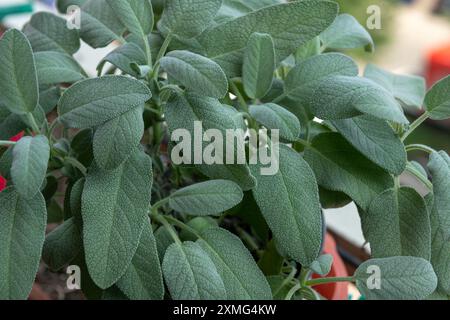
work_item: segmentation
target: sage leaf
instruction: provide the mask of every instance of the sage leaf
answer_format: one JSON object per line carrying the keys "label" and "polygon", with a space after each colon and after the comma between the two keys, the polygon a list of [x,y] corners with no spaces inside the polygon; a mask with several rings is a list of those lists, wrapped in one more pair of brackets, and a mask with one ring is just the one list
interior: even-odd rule
{"label": "sage leaf", "polygon": [[100,168],[107,170],[112,170],[116,168],[126,161],[135,148],[139,145],[144,133],[144,123],[142,115],[143,111],[143,107],[138,107],[127,112],[122,115],[103,124],[95,131],[93,142],[93,150],[95,161]]}
{"label": "sage leaf", "polygon": [[54,51],[71,55],[77,52],[80,47],[80,36],[78,30],[67,28],[67,21],[63,18],[55,15],[49,12],[39,12],[32,15],[30,22],[25,25],[23,30],[30,42],[34,52],[47,51]]}
{"label": "sage leaf", "polygon": [[224,284],[212,260],[199,244],[191,242],[182,243],[173,243],[167,250],[165,254],[162,266],[164,277],[172,298],[175,300],[224,300],[227,294],[225,290]]}
{"label": "sage leaf", "polygon": [[160,261],[163,261],[165,253],[167,249],[170,245],[174,243],[174,241],[167,228],[163,226],[162,226],[156,230],[154,234],[156,241],[158,253],[158,258],[159,256]]}
{"label": "sage leaf", "polygon": [[32,198],[38,193],[44,181],[46,175],[48,163],[50,156],[50,148],[49,143],[46,137],[41,135],[34,137],[24,137],[18,141],[13,150],[13,160],[11,170],[11,177],[16,189],[25,199]]}
{"label": "sage leaf", "polygon": [[361,47],[365,47],[366,51],[373,52],[374,50],[374,43],[370,34],[354,17],[348,14],[340,14],[329,28],[320,35],[324,47],[328,49],[352,49]]}
{"label": "sage leaf", "polygon": [[387,90],[405,105],[417,109],[421,109],[425,98],[426,84],[424,78],[416,76],[411,76],[395,74],[382,69],[370,63],[365,70],[364,76],[377,83]]}
{"label": "sage leaf", "polygon": [[80,35],[83,40],[93,48],[101,48],[105,47],[115,40],[120,40],[126,29],[107,2],[107,0],[86,0],[81,7],[81,16],[80,27],[81,25]]}
{"label": "sage leaf", "polygon": [[[245,49],[251,35],[256,32],[269,34],[273,38],[278,63],[296,51],[298,47],[317,36],[331,25],[337,14],[337,4],[323,1],[308,0],[304,1],[286,3],[265,7],[208,29],[197,38],[199,42],[205,50],[207,56],[220,64],[229,77],[239,76],[242,72],[243,49]],[[320,19],[316,18],[320,14]]]}
{"label": "sage leaf", "polygon": [[317,183],[312,170],[298,153],[286,146],[280,144],[279,172],[272,176],[264,176],[259,174],[260,170],[259,165],[251,166],[252,173],[257,177],[257,186],[253,190],[253,195],[264,217],[280,247],[291,258],[305,266],[309,266],[319,255],[323,237],[322,214]]}
{"label": "sage leaf", "polygon": [[196,216],[219,215],[223,212],[236,206],[243,200],[243,192],[237,184],[231,181],[223,180],[212,180],[205,182],[196,184],[186,187],[175,192],[170,196],[169,201],[170,207],[178,212]]}
{"label": "sage leaf", "polygon": [[430,157],[428,167],[433,178],[433,189],[434,197],[433,204],[430,211],[432,234],[432,256],[431,261],[439,281],[439,288],[450,296],[450,218],[448,213],[450,209],[449,199],[450,197],[450,158],[447,153],[442,151],[433,153]]}
{"label": "sage leaf", "polygon": [[47,213],[43,196],[39,193],[32,197],[25,199],[13,188],[11,187],[4,190],[0,193],[0,243],[2,243],[2,248],[0,251],[0,299],[21,300],[27,299],[33,285],[38,268],[41,256],[42,247],[44,243],[47,220]]}
{"label": "sage leaf", "polygon": [[152,30],[154,21],[152,6],[149,0],[107,0],[107,2],[112,9],[120,20],[127,28],[132,34],[136,34],[142,36],[149,34]]}
{"label": "sage leaf", "polygon": [[274,44],[270,35],[266,34],[255,33],[250,36],[245,53],[243,63],[243,82],[245,91],[248,96],[253,99],[259,99],[265,96],[270,89],[272,85],[276,61]]}
{"label": "sage leaf", "polygon": [[280,137],[281,137],[289,141],[295,141],[300,135],[300,123],[297,117],[293,114],[279,105],[271,103],[259,105],[254,105],[250,106],[249,111],[252,117],[267,128],[270,129],[278,129],[280,132]]}
{"label": "sage leaf", "polygon": [[284,94],[288,97],[308,107],[310,106],[309,100],[313,100],[314,91],[320,82],[327,78],[335,75],[350,76],[358,76],[358,67],[354,61],[349,57],[339,53],[328,53],[326,54],[316,55],[306,59],[290,70],[285,81]]}
{"label": "sage leaf", "polygon": [[[231,129],[235,130],[240,128],[235,119],[238,113],[234,108],[222,104],[216,99],[200,96],[193,93],[179,94],[181,93],[173,93],[168,102],[164,107],[164,112],[169,131],[172,135],[176,129],[185,129],[194,137],[194,124],[197,120],[202,122],[203,130],[216,129],[221,131],[225,138],[227,129]],[[203,163],[196,166],[202,173],[213,179],[223,179],[230,180],[236,183],[245,191],[252,189],[256,183],[255,179],[251,174],[247,164],[223,165],[225,164],[214,164],[208,165]],[[190,163],[195,163],[195,154],[191,155]],[[194,149],[192,143],[191,150]]]}
{"label": "sage leaf", "polygon": [[64,83],[73,83],[85,79],[87,76],[81,66],[70,56],[64,53],[47,51],[43,51],[35,53],[35,60],[39,85],[46,85]]}
{"label": "sage leaf", "polygon": [[336,120],[331,122],[336,129],[359,151],[369,159],[382,168],[389,172],[399,176],[406,169],[407,156],[404,145],[387,122],[370,116],[361,116],[350,119]]}
{"label": "sage leaf", "polygon": [[311,112],[318,117],[325,120],[330,120],[351,118],[362,114],[366,114],[374,116],[378,118],[391,121],[402,124],[408,124],[409,122],[405,116],[399,104],[391,94],[382,87],[368,79],[359,77],[337,76],[333,76],[325,79],[319,83],[310,100],[310,104]]}
{"label": "sage leaf", "polygon": [[209,255],[222,279],[226,290],[226,300],[268,300],[272,299],[271,289],[266,279],[251,255],[238,237],[223,229],[219,228],[210,228],[201,233],[201,237],[197,242]]}
{"label": "sage leaf", "polygon": [[[406,300],[410,299],[419,300],[424,299],[430,295],[436,289],[437,283],[437,278],[430,263],[426,260],[422,258],[410,257],[390,257],[392,258],[375,259],[369,260],[360,265],[355,273],[356,285],[365,298],[372,300],[378,299],[391,300]],[[379,271],[380,290],[369,288],[369,284],[373,284],[374,272],[376,267]]]}
{"label": "sage leaf", "polygon": [[324,133],[315,137],[312,142],[311,147],[306,148],[304,157],[313,170],[320,186],[332,191],[339,191],[345,193],[350,197],[361,207],[365,210],[367,210],[372,200],[379,194],[388,189],[393,187],[394,183],[392,177],[385,171],[371,162],[346,141],[342,136],[336,133]]}
{"label": "sage leaf", "polygon": [[97,68],[99,76],[102,72],[104,65],[108,62],[128,74],[137,77],[141,76],[132,66],[133,64],[140,65],[145,65],[147,62],[147,58],[145,53],[137,44],[129,42],[123,45],[114,50],[107,55],[100,63]]}
{"label": "sage leaf", "polygon": [[425,107],[430,116],[431,119],[436,120],[444,120],[450,118],[450,89],[449,91],[450,83],[450,76],[448,76],[441,80],[434,85],[427,94],[425,98]]}
{"label": "sage leaf", "polygon": [[219,24],[224,22],[238,17],[243,16],[253,11],[269,6],[282,3],[285,0],[244,0],[223,0],[223,3],[218,13],[214,20]]}
{"label": "sage leaf", "polygon": [[317,274],[322,276],[326,276],[330,273],[333,262],[333,256],[329,254],[323,254],[318,257],[310,266],[311,270]]}
{"label": "sage leaf", "polygon": [[59,271],[65,266],[69,264],[74,260],[81,250],[82,243],[81,232],[75,222],[74,217],[67,220],[57,228],[47,235],[44,245],[42,254],[42,258],[52,271]]}
{"label": "sage leaf", "polygon": [[222,4],[222,0],[211,0],[207,1],[201,0],[166,0],[164,10],[160,21],[159,28],[166,32],[174,34],[182,38],[190,39],[195,37],[202,33],[212,22]]}
{"label": "sage leaf", "polygon": [[164,296],[164,287],[161,266],[158,257],[156,242],[151,228],[151,224],[147,223],[144,227],[139,243],[138,247],[129,267],[124,275],[116,284],[119,289],[129,298],[133,300],[162,300]]}
{"label": "sage leaf", "polygon": [[81,81],[73,85],[64,92],[58,104],[58,110],[60,118],[63,124],[69,127],[82,129],[94,127],[103,124],[108,121],[118,117],[135,108],[142,105],[151,98],[151,91],[140,81],[123,76],[105,76],[98,78],[90,79]]}
{"label": "sage leaf", "polygon": [[377,258],[382,258],[394,256],[409,256],[420,257],[426,260],[430,260],[431,256],[431,230],[429,216],[424,199],[412,188],[404,187],[398,189],[389,189],[377,196],[371,203],[367,212],[361,215],[363,231],[367,241],[370,243],[372,257]]}
{"label": "sage leaf", "polygon": [[173,78],[176,82],[181,84],[187,88],[199,94],[219,99],[224,97],[228,91],[228,82],[225,74],[217,63],[203,56],[187,51],[172,51],[160,60],[161,67],[169,74],[169,79]]}
{"label": "sage leaf", "polygon": [[21,115],[33,112],[37,106],[39,97],[38,86],[35,63],[32,51],[30,44],[24,34],[16,29],[12,29],[4,34],[0,41],[0,90],[2,93],[0,96],[0,106],[6,107],[10,112]]}
{"label": "sage leaf", "polygon": [[104,171],[94,166],[89,172],[86,180],[82,197],[83,236],[87,264],[91,277],[98,286],[103,289],[109,288],[123,276],[129,266],[138,246],[141,233],[147,218],[153,177],[152,172],[152,161],[147,155],[137,149],[126,162],[113,171]]}

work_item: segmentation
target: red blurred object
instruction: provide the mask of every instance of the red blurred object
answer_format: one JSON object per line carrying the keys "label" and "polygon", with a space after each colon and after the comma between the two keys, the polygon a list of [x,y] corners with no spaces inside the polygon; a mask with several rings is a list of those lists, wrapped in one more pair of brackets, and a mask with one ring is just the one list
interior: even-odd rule
{"label": "red blurred object", "polygon": [[429,87],[430,87],[438,81],[447,76],[450,75],[450,42],[449,44],[431,51],[428,55],[428,63],[426,75],[427,83]]}
{"label": "red blurred object", "polygon": [[[6,188],[7,182],[5,178],[0,175],[0,192]],[[20,140],[24,135],[24,132],[20,132],[20,133],[10,139],[10,141],[16,142]]]}
{"label": "red blurred object", "polygon": [[22,132],[18,134],[10,139],[10,141],[16,142],[20,140],[24,135],[24,132]]}
{"label": "red blurred object", "polygon": [[[332,236],[329,234],[327,234],[325,240],[323,254],[329,254],[333,256],[333,265],[331,270],[327,277],[348,277],[348,273],[344,264],[344,263],[337,250],[336,243]],[[318,292],[324,297],[329,300],[348,300],[348,283],[344,282],[337,283],[327,284],[315,286],[314,289]],[[314,279],[321,278],[321,276],[314,274],[313,277]]]}

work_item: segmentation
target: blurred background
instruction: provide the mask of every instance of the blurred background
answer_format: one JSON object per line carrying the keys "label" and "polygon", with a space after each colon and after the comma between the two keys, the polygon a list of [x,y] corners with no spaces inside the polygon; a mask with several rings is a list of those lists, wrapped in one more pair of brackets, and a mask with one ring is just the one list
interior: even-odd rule
{"label": "blurred background", "polygon": [[[367,63],[372,63],[392,72],[402,74],[412,74],[424,77],[429,87],[442,78],[450,74],[450,0],[335,0],[341,5],[341,12],[349,13],[357,18],[364,27],[369,16],[367,12],[368,7],[375,5],[381,9],[381,29],[369,30],[376,44],[375,53],[367,53],[363,49],[344,52],[357,60],[363,71]],[[361,230],[359,217],[354,204],[338,210],[326,210],[326,218],[330,233],[337,243],[337,248],[344,261],[349,272],[368,257],[370,249],[366,244]],[[22,28],[34,11],[51,11],[56,13],[53,0],[0,0],[0,34],[10,28]],[[428,121],[407,140],[428,145],[436,149],[450,151],[450,122],[438,122]],[[106,48],[94,50],[83,44],[76,58],[89,74],[95,75],[97,63],[114,48],[114,44]],[[50,294],[52,299],[79,298],[66,292],[64,286],[60,288],[53,285]],[[55,282],[44,268],[37,278],[45,289],[47,284]],[[417,160],[425,166],[428,160],[423,154],[411,154],[411,160]],[[37,298],[42,298],[46,295],[40,295],[40,286],[33,291]],[[407,183],[415,183],[405,175],[402,180]],[[408,115],[412,120],[421,114],[412,113]],[[67,276],[63,273],[61,281]],[[47,285],[46,294],[50,291]],[[358,298],[357,292],[353,298]]]}

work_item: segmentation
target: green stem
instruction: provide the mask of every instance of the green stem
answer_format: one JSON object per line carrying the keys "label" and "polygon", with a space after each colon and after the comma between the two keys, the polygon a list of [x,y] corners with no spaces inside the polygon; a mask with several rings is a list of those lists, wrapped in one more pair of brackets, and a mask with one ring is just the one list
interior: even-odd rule
{"label": "green stem", "polygon": [[156,58],[153,72],[152,77],[153,79],[157,79],[159,73],[160,63],[161,58],[164,56],[172,40],[173,36],[170,32],[165,39]]}
{"label": "green stem", "polygon": [[292,288],[291,289],[287,294],[285,298],[285,300],[291,300],[295,293],[301,289],[302,287],[303,286],[299,283]]}
{"label": "green stem", "polygon": [[286,95],[288,94],[284,93],[282,94],[273,100],[272,102],[275,103],[275,104],[280,102],[288,96]]}
{"label": "green stem", "polygon": [[431,191],[433,190],[433,186],[431,182],[419,172],[415,169],[412,167],[408,165],[406,168],[406,171],[413,175],[416,178],[421,182]]}
{"label": "green stem", "polygon": [[182,243],[177,233],[174,229],[168,222],[164,216],[157,214],[152,217],[155,219],[155,220],[165,227],[173,239],[177,244],[181,245]]}
{"label": "green stem", "polygon": [[324,278],[314,279],[308,281],[307,280],[305,284],[308,286],[314,286],[318,285],[325,284],[340,282],[355,282],[355,278],[353,277],[332,277],[328,278]]}
{"label": "green stem", "polygon": [[157,202],[153,205],[152,206],[152,211],[155,215],[156,214],[158,209],[163,206],[169,202],[169,197],[165,198]]}
{"label": "green stem", "polygon": [[299,138],[297,138],[296,142],[300,143],[301,144],[305,147],[311,147],[311,143],[303,139]]}
{"label": "green stem", "polygon": [[167,215],[163,217],[172,224],[190,233],[194,234],[197,238],[201,239],[201,238],[200,234],[196,230],[189,226],[177,219],[171,216]]}
{"label": "green stem", "polygon": [[66,161],[69,165],[70,164],[81,171],[81,173],[85,176],[87,175],[87,171],[86,167],[82,164],[76,159],[71,157],[67,157],[66,159],[65,157],[65,163]]}
{"label": "green stem", "polygon": [[26,115],[28,121],[29,121],[33,131],[35,132],[33,133],[39,133],[40,131],[40,129],[32,113],[30,112],[29,111]]}
{"label": "green stem", "polygon": [[0,146],[5,147],[14,146],[16,143],[17,142],[9,141],[0,140]]}
{"label": "green stem", "polygon": [[425,112],[411,124],[409,128],[404,134],[401,139],[403,141],[405,141],[408,137],[411,134],[424,122],[429,118],[429,116],[428,112]]}
{"label": "green stem", "polygon": [[148,36],[144,35],[143,39],[146,52],[148,66],[151,67],[153,65],[152,58],[151,50],[150,48]]}
{"label": "green stem", "polygon": [[249,112],[249,108],[248,105],[240,91],[236,85],[233,81],[230,81],[230,86],[233,93],[237,98],[241,107],[242,108],[244,112],[248,113]]}
{"label": "green stem", "polygon": [[422,151],[426,153],[431,154],[435,152],[436,151],[427,146],[419,144],[413,144],[406,146],[406,152],[417,151]]}

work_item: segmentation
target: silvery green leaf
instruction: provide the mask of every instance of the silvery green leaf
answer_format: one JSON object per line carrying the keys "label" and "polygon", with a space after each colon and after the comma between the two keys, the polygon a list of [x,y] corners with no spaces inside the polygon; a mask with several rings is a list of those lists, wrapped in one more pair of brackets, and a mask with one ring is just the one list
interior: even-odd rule
{"label": "silvery green leaf", "polygon": [[75,218],[70,218],[50,233],[46,237],[43,249],[42,258],[52,271],[58,271],[73,261],[82,249],[81,231],[75,222]]}
{"label": "silvery green leaf", "polygon": [[137,80],[123,76],[104,76],[104,77],[89,79],[78,82],[67,89],[62,96],[58,104],[58,110],[60,119],[64,125],[73,128],[88,128],[97,126],[118,117],[131,110],[142,105],[151,98],[151,93],[145,84]]}
{"label": "silvery green leaf", "polygon": [[266,7],[208,29],[197,38],[204,48],[207,56],[220,64],[229,77],[240,76],[242,69],[243,50],[246,46],[251,35],[256,32],[269,34],[273,38],[278,64],[303,44],[317,36],[331,25],[337,14],[337,5],[331,2],[311,0],[286,3]]}
{"label": "silvery green leaf", "polygon": [[3,190],[0,194],[0,242],[2,245],[0,252],[0,299],[7,299],[14,300],[19,299],[23,300],[27,299],[32,288],[39,265],[41,255],[42,247],[44,243],[47,220],[47,214],[45,205],[45,201],[42,194],[38,193],[33,197],[26,199],[22,198],[18,192],[12,187]]}
{"label": "silvery green leaf", "polygon": [[118,281],[125,273],[128,268],[137,249],[141,233],[146,221],[149,207],[153,176],[152,171],[152,162],[149,156],[137,149],[126,162],[113,171],[104,171],[95,166],[91,168],[86,179],[82,197],[83,236],[87,264],[90,276],[101,289],[108,288]]}
{"label": "silvery green leaf", "polygon": [[323,254],[318,257],[310,266],[311,270],[317,274],[324,276],[328,275],[330,273],[333,262],[333,256],[329,254]]}
{"label": "silvery green leaf", "polygon": [[281,137],[289,141],[294,141],[299,138],[301,129],[299,120],[296,116],[287,110],[280,106],[272,103],[268,103],[266,104],[258,105],[254,105],[250,106],[249,111],[252,117],[267,128],[270,129],[276,129],[280,130],[280,137]]}
{"label": "silvery green leaf", "polygon": [[[194,137],[194,125],[195,121],[202,121],[203,130],[216,129],[221,131],[225,138],[227,129],[239,129],[240,127],[236,121],[236,117],[238,113],[234,108],[222,104],[216,99],[201,96],[191,93],[182,94],[178,93],[173,93],[168,102],[163,108],[169,131],[171,134],[178,129],[183,129],[188,131]],[[255,179],[251,174],[247,164],[240,164],[228,165],[216,164],[208,165],[203,163],[196,166],[202,173],[213,179],[224,179],[234,181],[245,191],[252,189],[255,185]],[[190,161],[194,164],[194,154],[192,154]],[[193,150],[193,144],[191,146]]]}
{"label": "silvery green leaf", "polygon": [[243,197],[243,192],[237,184],[231,181],[223,180],[212,180],[206,182],[195,184],[176,191],[177,192],[172,193],[169,199],[169,204],[171,208],[181,213],[184,213],[195,216],[214,215],[218,215],[225,211],[234,207],[242,201]]}
{"label": "silvery green leaf", "polygon": [[226,75],[218,64],[211,60],[205,57],[188,51],[172,51],[162,58],[160,62],[162,67],[169,75],[169,79],[173,79],[187,88],[199,94],[219,99],[225,97],[228,91],[228,81]]}
{"label": "silvery green leaf", "polygon": [[162,266],[164,278],[172,298],[175,300],[225,300],[227,294],[221,277],[212,260],[199,244],[191,242],[173,243],[167,250],[165,254]]}
{"label": "silvery green leaf", "polygon": [[46,85],[62,83],[73,83],[85,79],[87,76],[81,66],[70,56],[64,53],[48,51],[43,51],[35,53],[35,58],[38,80],[40,85]]}
{"label": "silvery green leaf", "polygon": [[328,49],[350,49],[362,47],[365,47],[366,51],[374,52],[374,43],[370,34],[354,17],[348,14],[340,14],[329,28],[320,35],[324,47]]}
{"label": "silvery green leaf", "polygon": [[320,82],[329,77],[337,75],[348,76],[358,76],[358,67],[354,61],[349,57],[339,53],[329,53],[327,54],[316,55],[302,61],[302,62],[290,70],[285,81],[284,94],[288,97],[306,106],[310,106],[310,102],[314,97],[314,92]]}
{"label": "silvery green leaf", "polygon": [[313,39],[304,44],[300,47],[298,49],[294,54],[296,64],[299,64],[305,60],[313,56],[319,55],[320,53],[321,42],[319,37],[317,37]]}
{"label": "silvery green leaf", "polygon": [[45,136],[40,135],[35,137],[25,137],[19,140],[14,147],[13,152],[13,160],[11,170],[11,177],[16,189],[25,199],[32,198],[39,192],[46,175],[50,153],[50,148],[48,140]]}
{"label": "silvery green leaf", "polygon": [[245,91],[250,98],[254,99],[258,98],[259,99],[265,96],[272,86],[275,68],[275,52],[273,40],[269,34],[254,33],[250,36],[244,56],[243,65],[243,83]]}
{"label": "silvery green leaf", "polygon": [[24,34],[16,29],[13,29],[6,32],[0,40],[0,107],[6,107],[11,112],[21,115],[28,113],[33,112],[38,104],[39,94],[35,63],[32,51],[30,44]]}
{"label": "silvery green leaf", "polygon": [[398,189],[389,189],[377,196],[371,203],[368,210],[361,215],[363,229],[366,239],[370,244],[372,257],[381,258],[395,256],[409,256],[420,257],[430,261],[431,255],[431,230],[429,216],[424,199],[412,188],[404,187]]}
{"label": "silvery green leaf", "polygon": [[426,84],[424,78],[416,76],[405,75],[401,75],[389,72],[377,67],[377,66],[370,64],[366,67],[364,76],[379,84],[387,90],[408,107],[411,107],[417,109],[421,109],[425,98]]}
{"label": "silvery green leaf", "polygon": [[324,133],[315,137],[312,142],[311,147],[306,148],[304,157],[313,170],[320,186],[332,191],[339,191],[345,193],[354,200],[357,204],[365,210],[368,208],[371,202],[377,195],[394,186],[394,182],[391,176],[385,171],[370,161],[345,140],[342,136],[337,133]]}
{"label": "silvery green leaf", "polygon": [[100,63],[97,68],[98,74],[101,74],[105,64],[108,62],[126,73],[131,75],[135,77],[139,77],[140,75],[136,70],[132,68],[132,64],[141,65],[145,65],[147,62],[147,58],[145,53],[136,43],[129,42],[119,47],[108,54]]}
{"label": "silvery green leaf", "polygon": [[161,268],[156,245],[156,241],[153,234],[151,224],[147,223],[144,227],[139,243],[138,247],[129,267],[124,275],[119,280],[116,285],[129,298],[133,300],[162,300],[164,296],[164,287]]}
{"label": "silvery green leaf", "polygon": [[201,233],[201,237],[197,242],[210,257],[223,281],[226,291],[226,300],[268,300],[272,299],[271,289],[266,279],[251,255],[238,237],[223,229],[219,228],[209,228]]}
{"label": "silvery green leaf", "polygon": [[121,39],[122,36],[126,29],[107,2],[107,0],[86,0],[81,7],[81,19],[80,24],[81,28],[80,33],[82,39],[88,44],[94,48],[100,48],[105,47],[113,41]]}
{"label": "silvery green leaf", "polygon": [[144,36],[148,34],[152,31],[153,27],[154,20],[152,7],[150,0],[107,0],[107,2],[124,26],[125,25],[130,32],[137,35]]}
{"label": "silvery green leaf", "polygon": [[143,111],[143,107],[137,107],[127,112],[122,115],[103,124],[96,129],[93,140],[93,150],[95,161],[100,168],[107,170],[112,170],[116,168],[126,161],[140,143],[144,133],[144,121],[142,115]]}
{"label": "silvery green leaf", "polygon": [[340,120],[335,120],[331,122],[336,129],[340,133],[360,152],[376,164],[391,173],[398,175],[402,174],[406,166],[407,156],[404,145],[387,122],[370,116],[360,116],[355,118]]}
{"label": "silvery green leaf", "polygon": [[427,94],[425,100],[425,107],[430,116],[431,119],[436,120],[444,120],[450,118],[450,76],[448,76],[441,80],[433,86]]}
{"label": "silvery green leaf", "polygon": [[269,6],[286,2],[283,0],[223,0],[223,3],[215,19],[215,21],[219,24],[238,17],[243,16],[253,11]]}
{"label": "silvery green leaf", "polygon": [[[357,287],[366,299],[373,300],[379,299],[392,300],[419,300],[424,299],[435,291],[437,284],[437,278],[430,263],[426,260],[422,258],[410,257],[390,257],[392,258],[375,259],[369,260],[360,265],[356,271],[355,275]],[[375,282],[379,280],[380,290],[371,286],[378,284]]]}
{"label": "silvery green leaf", "polygon": [[407,124],[409,123],[402,110],[400,105],[392,95],[385,89],[369,79],[359,77],[339,76],[332,76],[321,81],[317,86],[313,94],[310,98],[310,108],[312,113],[318,117],[325,120],[333,120],[351,118],[363,114],[368,114],[380,119],[387,120],[402,124]]}
{"label": "silvery green leaf", "polygon": [[433,191],[434,195],[433,204],[430,211],[432,234],[432,256],[431,261],[438,277],[440,290],[450,295],[450,218],[448,213],[450,209],[450,158],[446,152],[442,151],[436,152],[431,155],[428,167],[433,178]]}
{"label": "silvery green leaf", "polygon": [[182,38],[190,39],[195,37],[202,33],[212,22],[222,4],[222,0],[166,0],[164,10],[161,18],[159,27],[165,32],[168,32],[176,35]]}
{"label": "silvery green leaf", "polygon": [[47,51],[54,51],[64,53],[71,55],[78,51],[80,47],[80,36],[78,30],[67,28],[67,21],[63,18],[55,15],[49,12],[39,12],[32,15],[30,22],[26,24],[23,30],[30,42],[34,52]]}
{"label": "silvery green leaf", "polygon": [[284,145],[280,145],[279,156],[279,171],[274,175],[265,176],[260,174],[261,165],[251,166],[252,173],[257,177],[257,186],[253,190],[253,195],[280,248],[291,258],[305,266],[309,266],[319,256],[323,235],[322,214],[317,183],[313,171],[300,155],[290,148]]}

